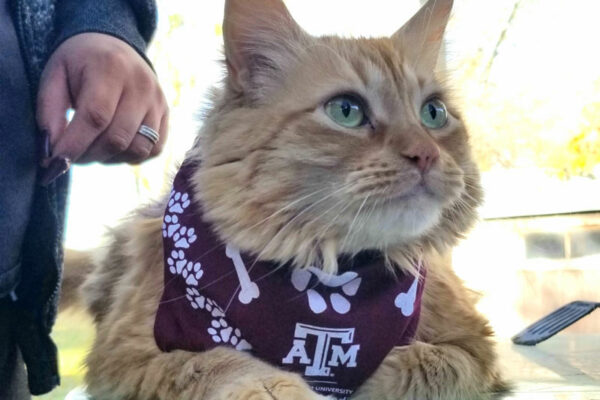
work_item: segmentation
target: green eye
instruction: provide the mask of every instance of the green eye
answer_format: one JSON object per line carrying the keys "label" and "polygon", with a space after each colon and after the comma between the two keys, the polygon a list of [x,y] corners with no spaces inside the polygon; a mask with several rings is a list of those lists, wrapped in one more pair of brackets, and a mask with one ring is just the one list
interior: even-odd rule
{"label": "green eye", "polygon": [[342,126],[348,128],[356,128],[364,125],[367,121],[362,104],[359,100],[352,96],[346,95],[342,95],[329,100],[325,105],[325,112],[333,121]]}
{"label": "green eye", "polygon": [[431,99],[424,103],[421,110],[420,115],[421,121],[426,128],[435,129],[439,129],[445,126],[448,120],[448,113],[445,104],[441,100],[437,99]]}

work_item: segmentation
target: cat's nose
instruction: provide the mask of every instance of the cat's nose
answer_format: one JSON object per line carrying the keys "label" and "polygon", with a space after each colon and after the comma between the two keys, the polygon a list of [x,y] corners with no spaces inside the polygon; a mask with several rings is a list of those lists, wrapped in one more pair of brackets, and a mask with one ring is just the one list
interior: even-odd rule
{"label": "cat's nose", "polygon": [[419,141],[412,144],[407,148],[402,151],[402,155],[412,163],[423,173],[427,172],[440,156],[440,150],[436,143],[432,141]]}

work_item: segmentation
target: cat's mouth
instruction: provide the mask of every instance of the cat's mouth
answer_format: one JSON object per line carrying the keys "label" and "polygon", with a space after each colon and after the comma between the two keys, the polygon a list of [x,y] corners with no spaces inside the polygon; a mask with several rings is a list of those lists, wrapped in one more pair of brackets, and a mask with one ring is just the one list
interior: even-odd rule
{"label": "cat's mouth", "polygon": [[429,188],[424,179],[422,179],[410,189],[401,193],[396,194],[395,197],[396,199],[400,199],[425,195],[433,196],[434,194],[430,188]]}
{"label": "cat's mouth", "polygon": [[434,192],[431,187],[427,183],[425,179],[421,177],[421,178],[411,185],[403,185],[396,188],[388,194],[384,196],[388,201],[405,201],[411,199],[418,198],[423,196],[432,197],[436,197]]}
{"label": "cat's mouth", "polygon": [[365,198],[359,204],[356,209],[348,212],[345,219],[348,225],[344,227],[344,237],[350,238],[343,245],[344,249],[352,251],[369,247],[380,248],[402,243],[407,243],[423,234],[438,222],[443,208],[443,203],[435,193],[435,189],[428,184],[426,179],[418,178],[410,184],[404,182],[402,186],[388,186],[387,190]]}

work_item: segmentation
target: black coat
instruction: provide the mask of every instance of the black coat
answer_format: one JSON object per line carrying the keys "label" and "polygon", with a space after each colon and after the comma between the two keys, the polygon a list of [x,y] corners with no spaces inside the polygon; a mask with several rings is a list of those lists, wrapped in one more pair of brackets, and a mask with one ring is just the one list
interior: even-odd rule
{"label": "black coat", "polygon": [[[56,317],[62,267],[62,249],[65,209],[69,183],[68,173],[47,187],[36,185],[31,216],[24,239],[21,262],[20,282],[16,292],[17,301],[14,308],[13,328],[27,368],[30,392],[35,395],[47,393],[59,384],[56,348],[49,336]],[[86,32],[96,32],[109,34],[127,42],[145,58],[144,52],[156,26],[157,14],[155,0],[10,0],[11,13],[25,63],[32,96],[36,100],[40,75],[49,56],[63,41],[76,34]],[[4,279],[0,270],[0,280]],[[8,285],[12,282],[1,282]]]}

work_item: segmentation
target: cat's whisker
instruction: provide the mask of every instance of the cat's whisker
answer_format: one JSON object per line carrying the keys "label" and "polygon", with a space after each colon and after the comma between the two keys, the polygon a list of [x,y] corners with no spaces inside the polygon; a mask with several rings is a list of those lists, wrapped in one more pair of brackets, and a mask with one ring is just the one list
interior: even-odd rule
{"label": "cat's whisker", "polygon": [[210,287],[219,282],[223,280],[229,276],[235,274],[235,270],[233,270],[228,272],[227,272],[210,282],[203,286],[198,288],[198,290],[203,290]]}
{"label": "cat's whisker", "polygon": [[[378,202],[379,204],[382,200],[383,196],[376,198],[372,205],[371,206],[369,211],[367,214],[366,219],[368,222],[372,216],[375,210],[378,206]],[[385,197],[385,193],[384,191],[384,195]],[[388,190],[389,192],[389,189]]]}
{"label": "cat's whisker", "polygon": [[301,197],[289,203],[283,207],[262,220],[244,229],[248,231],[268,221],[278,215],[288,210],[300,202],[325,191],[330,189],[329,187],[325,187],[317,190],[307,195]]}
{"label": "cat's whisker", "polygon": [[280,263],[277,266],[268,272],[258,277],[254,280],[254,282],[258,282],[269,277],[270,276],[274,274],[286,266],[288,264]]}
{"label": "cat's whisker", "polygon": [[479,177],[479,174],[474,173],[472,174],[465,173],[459,172],[451,172],[445,171],[444,170],[443,175],[448,176],[470,177]]}
{"label": "cat's whisker", "polygon": [[181,295],[183,296],[179,296],[166,300],[162,300],[157,304],[160,305],[167,304],[187,298],[186,297],[186,295]]}
{"label": "cat's whisker", "polygon": [[[326,187],[317,190],[313,192],[299,198],[293,201],[267,217],[260,221],[248,227],[244,230],[250,230],[257,227],[278,215],[291,208],[295,205],[304,200],[308,198],[330,189],[331,188]],[[205,256],[221,247],[223,247],[226,245],[221,243],[206,251],[202,254],[192,260],[195,262],[200,260]]]}
{"label": "cat's whisker", "polygon": [[348,229],[348,231],[340,247],[340,249],[344,248],[346,242],[350,235],[359,215],[370,196],[370,194],[365,197],[365,198],[358,210],[351,224]]}
{"label": "cat's whisker", "polygon": [[[351,185],[345,184],[338,189],[334,191],[328,195],[313,203],[301,211],[289,221],[281,228],[278,231],[269,241],[265,246],[261,252],[256,256],[252,264],[248,269],[248,273],[250,273],[256,264],[258,262],[278,236],[282,234],[292,223],[302,215],[317,205],[330,198],[334,196],[340,192],[347,189]],[[232,296],[225,309],[225,314],[233,302],[233,300],[241,287],[238,283],[238,285]]]}
{"label": "cat's whisker", "polygon": [[[347,204],[339,211],[335,217],[331,219],[329,223],[323,228],[320,234],[315,237],[319,242],[326,234],[328,230],[335,222],[344,211],[353,204],[351,202],[347,202]],[[338,207],[340,203],[341,204],[345,201],[343,200],[339,202],[331,209]]]}
{"label": "cat's whisker", "polygon": [[[316,217],[311,221],[313,224],[316,223],[322,218],[341,204],[345,202],[347,203],[337,215],[331,220],[334,221],[340,215],[344,212],[343,211],[349,207],[352,203],[347,201],[347,200],[342,198],[332,206]],[[330,221],[330,224],[325,228],[323,233],[327,232],[326,231],[333,222]],[[315,244],[316,247],[320,243],[321,242],[317,240]],[[315,236],[315,239],[319,239],[319,237]]]}
{"label": "cat's whisker", "polygon": [[459,198],[457,199],[456,199],[452,206],[462,212],[466,212],[469,210],[469,206],[468,205],[463,199]]}
{"label": "cat's whisker", "polygon": [[[370,219],[375,210],[382,205],[387,201],[390,200],[387,196],[390,191],[391,193],[392,187],[388,187],[381,196],[378,197],[373,204],[369,213],[368,216],[367,220]],[[380,203],[382,204],[380,206],[379,202]]]}
{"label": "cat's whisker", "polygon": [[400,171],[396,168],[391,168],[389,169],[373,170],[369,170],[355,171],[349,174],[349,176],[359,179],[366,177],[374,177],[377,175],[385,174],[389,174],[388,178],[393,178],[402,177],[410,174],[410,172]]}
{"label": "cat's whisker", "polygon": [[471,201],[472,205],[472,206],[478,204],[479,202],[479,200],[474,198],[468,191],[464,191],[461,193],[461,197],[463,197]]}
{"label": "cat's whisker", "polygon": [[[277,267],[265,274],[255,279],[254,282],[256,282],[262,280],[275,273],[285,265],[281,263],[277,266]],[[338,206],[345,201],[345,199],[341,199],[343,200],[338,201],[334,206],[330,208],[324,213],[315,218],[315,222],[320,218],[327,214],[330,211]],[[344,210],[348,208],[351,203],[350,203],[345,206],[342,209],[335,218],[342,214]],[[315,239],[319,239],[321,237],[316,237]]]}
{"label": "cat's whisker", "polygon": [[[374,209],[374,205],[377,203],[377,199],[376,199],[368,212],[363,212],[362,215],[358,216],[357,221],[357,226],[361,226],[360,227],[359,229],[355,229],[355,232],[359,232],[364,231],[365,225],[369,224],[369,219],[371,214]],[[358,249],[359,251],[363,249]],[[385,190],[384,193],[386,192]]]}
{"label": "cat's whisker", "polygon": [[475,182],[468,180],[466,180],[464,181],[465,187],[477,189],[479,187]]}
{"label": "cat's whisker", "polygon": [[470,204],[467,200],[473,201],[474,200],[470,194],[467,193],[469,192],[464,191],[457,197],[456,201],[461,203],[462,204],[469,206]]}
{"label": "cat's whisker", "polygon": [[370,176],[355,183],[351,190],[359,194],[362,189],[377,186],[376,188],[370,190],[370,195],[381,195],[382,193],[387,191],[390,187],[394,187],[396,184],[401,182],[403,178],[409,177],[413,177],[415,175],[411,172],[407,172],[396,175],[393,180],[383,182],[374,176]]}
{"label": "cat's whisker", "polygon": [[[250,230],[264,223],[278,215],[302,201],[310,197],[330,189],[326,187],[327,188],[322,188],[300,198],[293,201],[259,222],[245,229]],[[190,261],[195,262],[202,260],[201,259],[205,256],[218,249],[226,245],[222,243],[211,248],[200,255]],[[232,271],[225,274],[221,277],[213,282],[208,283],[206,286],[202,287],[202,289],[209,287],[215,283],[216,283],[234,272]]]}
{"label": "cat's whisker", "polygon": [[[340,192],[346,189],[351,185],[346,184],[341,187],[328,195],[313,203],[301,211],[295,216],[290,220],[281,228],[278,231],[273,237],[267,244],[264,249],[260,252],[252,266],[257,262],[267,249],[274,240],[281,234],[297,219],[305,213],[317,205],[330,198],[334,196]],[[345,202],[345,199],[340,200]]]}
{"label": "cat's whisker", "polygon": [[[318,247],[322,240],[326,235],[329,229],[335,222],[344,212],[353,204],[349,201],[346,205],[341,208],[338,212],[321,231],[321,232],[316,234],[313,240],[315,244],[314,243],[313,247]],[[343,200],[334,205],[329,211],[333,209],[338,207],[338,206],[345,201]]]}
{"label": "cat's whisker", "polygon": [[[269,277],[277,272],[282,268],[286,266],[287,265],[283,263],[279,263],[277,266],[270,271],[254,279],[254,282],[258,282]],[[315,218],[315,221],[325,215],[334,208],[338,206],[345,201],[345,199],[341,199],[343,200],[338,201],[334,206],[330,208],[324,213]],[[248,271],[250,271],[256,262],[255,260],[255,262],[250,268]],[[231,302],[228,304],[228,308],[230,306]],[[305,293],[301,293],[302,296]],[[346,207],[343,208],[347,208],[347,205]],[[227,311],[226,309],[225,312]]]}
{"label": "cat's whisker", "polygon": [[[302,215],[322,202],[332,197],[342,191],[346,189],[351,185],[346,184],[341,187],[328,195],[313,203],[307,207],[303,209],[295,216],[290,220],[281,228],[278,231],[261,252],[257,257],[257,260],[259,260],[261,256],[271,243],[276,239],[278,235],[282,234],[291,224],[293,222],[297,219]],[[341,199],[340,202],[347,200],[345,199]]]}
{"label": "cat's whisker", "polygon": [[221,243],[207,250],[200,255],[190,260],[190,261],[194,262],[201,261],[202,258],[216,250],[222,247],[225,247],[225,244]]}

